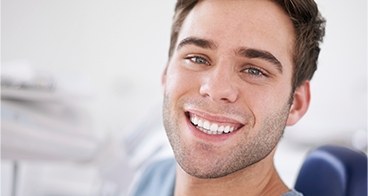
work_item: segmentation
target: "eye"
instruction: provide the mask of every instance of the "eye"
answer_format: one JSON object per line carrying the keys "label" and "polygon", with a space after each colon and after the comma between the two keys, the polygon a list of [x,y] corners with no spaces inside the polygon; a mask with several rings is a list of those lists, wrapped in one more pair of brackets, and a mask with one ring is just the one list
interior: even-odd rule
{"label": "eye", "polygon": [[209,61],[205,58],[200,56],[190,56],[186,58],[188,60],[193,63],[197,64],[201,64],[210,65]]}
{"label": "eye", "polygon": [[242,71],[250,75],[257,77],[267,77],[267,76],[264,71],[263,71],[260,69],[253,67],[249,67],[245,69]]}

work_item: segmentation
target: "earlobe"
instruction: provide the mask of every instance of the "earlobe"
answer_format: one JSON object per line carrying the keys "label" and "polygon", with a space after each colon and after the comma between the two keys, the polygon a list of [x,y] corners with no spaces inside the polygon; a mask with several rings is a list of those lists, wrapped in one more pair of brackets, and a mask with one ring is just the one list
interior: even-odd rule
{"label": "earlobe", "polygon": [[310,103],[310,81],[305,81],[303,84],[298,87],[297,88],[294,93],[293,102],[290,108],[289,117],[288,115],[287,124],[289,126],[296,124],[304,115],[307,111]]}

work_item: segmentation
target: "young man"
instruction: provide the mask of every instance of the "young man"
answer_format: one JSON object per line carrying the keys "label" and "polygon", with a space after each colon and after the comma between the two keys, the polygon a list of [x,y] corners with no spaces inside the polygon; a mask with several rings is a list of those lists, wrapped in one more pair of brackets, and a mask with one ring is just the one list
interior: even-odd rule
{"label": "young man", "polygon": [[209,195],[283,196],[302,195],[287,187],[280,178],[274,166],[273,159],[276,147],[286,126],[294,125],[307,111],[310,99],[310,81],[316,68],[319,51],[319,45],[324,35],[324,20],[320,15],[316,4],[311,0],[177,0],[171,36],[168,62],[162,77],[164,92],[164,104],[163,108],[164,124],[176,160],[166,160],[149,167],[136,187],[134,195],[169,195],[198,196]]}

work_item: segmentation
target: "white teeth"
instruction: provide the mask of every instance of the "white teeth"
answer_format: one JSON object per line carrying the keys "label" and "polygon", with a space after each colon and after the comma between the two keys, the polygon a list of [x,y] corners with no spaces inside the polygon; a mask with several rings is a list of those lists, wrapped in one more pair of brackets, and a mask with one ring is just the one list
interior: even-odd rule
{"label": "white teeth", "polygon": [[192,117],[191,115],[190,121],[195,125],[196,125],[198,129],[205,133],[213,135],[216,134],[230,133],[234,131],[235,129],[236,128],[230,125],[219,125],[219,124],[207,121],[208,120],[201,119],[198,117],[193,115]]}
{"label": "white teeth", "polygon": [[212,125],[211,123],[210,130],[213,132],[217,132],[218,128],[218,125],[214,123]]}
{"label": "white teeth", "polygon": [[224,129],[225,134],[226,133],[229,133],[230,131],[230,127],[228,126],[227,125]]}
{"label": "white teeth", "polygon": [[199,120],[196,116],[192,119],[192,123],[196,125],[197,125]]}
{"label": "white teeth", "polygon": [[203,121],[199,119],[197,124],[199,127],[203,127]]}
{"label": "white teeth", "polygon": [[203,124],[203,128],[208,130],[209,128],[210,130],[210,123],[207,121],[206,120]]}

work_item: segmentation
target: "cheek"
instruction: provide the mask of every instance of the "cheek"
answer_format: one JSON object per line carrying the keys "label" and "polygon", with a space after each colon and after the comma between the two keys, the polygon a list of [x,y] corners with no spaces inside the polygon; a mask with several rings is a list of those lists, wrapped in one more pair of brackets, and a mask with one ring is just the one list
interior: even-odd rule
{"label": "cheek", "polygon": [[243,97],[253,115],[257,120],[261,120],[266,118],[270,115],[285,109],[285,105],[289,103],[291,88],[285,88],[285,86],[282,88],[275,88],[275,86],[271,87],[263,88],[248,88],[248,90],[243,90]]}
{"label": "cheek", "polygon": [[197,82],[198,81],[194,74],[184,70],[173,67],[172,69],[168,69],[166,76],[164,87],[165,95],[169,95],[173,97],[179,97],[183,94],[187,92],[196,88]]}

